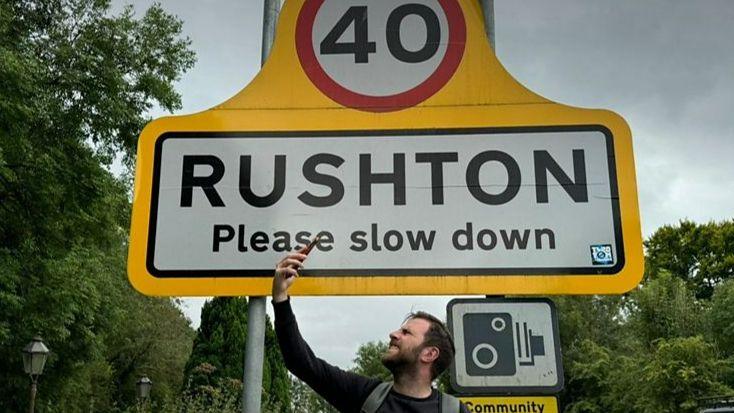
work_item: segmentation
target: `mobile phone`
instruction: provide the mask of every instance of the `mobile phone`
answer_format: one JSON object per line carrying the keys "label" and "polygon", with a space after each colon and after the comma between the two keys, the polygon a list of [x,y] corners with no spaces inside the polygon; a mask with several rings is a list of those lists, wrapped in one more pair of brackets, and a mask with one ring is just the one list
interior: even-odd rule
{"label": "mobile phone", "polygon": [[305,255],[308,255],[315,246],[320,239],[322,235],[318,234],[310,241],[310,242],[306,247],[299,251],[301,253]]}
{"label": "mobile phone", "polygon": [[[298,251],[299,252],[305,255],[308,255],[317,243],[319,240],[321,236],[317,234],[309,243],[306,247]],[[297,267],[293,265],[289,266],[292,268],[296,268]],[[290,276],[285,277],[290,279]]]}

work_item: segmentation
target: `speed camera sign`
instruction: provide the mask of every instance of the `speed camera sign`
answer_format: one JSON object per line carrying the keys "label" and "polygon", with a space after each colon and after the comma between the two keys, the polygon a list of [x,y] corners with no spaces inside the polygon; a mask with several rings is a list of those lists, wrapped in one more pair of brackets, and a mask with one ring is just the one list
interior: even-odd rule
{"label": "speed camera sign", "polygon": [[462,11],[456,0],[441,0],[403,1],[385,0],[377,1],[307,0],[299,15],[296,30],[296,48],[301,65],[310,79],[325,95],[344,106],[373,111],[388,111],[414,105],[428,98],[444,86],[455,72],[462,58],[466,36],[466,26]]}
{"label": "speed camera sign", "polygon": [[543,298],[488,298],[484,299],[453,299],[447,306],[447,321],[456,344],[456,354],[451,370],[451,384],[454,389],[465,394],[553,394],[563,390],[563,369],[556,308],[551,300]]}

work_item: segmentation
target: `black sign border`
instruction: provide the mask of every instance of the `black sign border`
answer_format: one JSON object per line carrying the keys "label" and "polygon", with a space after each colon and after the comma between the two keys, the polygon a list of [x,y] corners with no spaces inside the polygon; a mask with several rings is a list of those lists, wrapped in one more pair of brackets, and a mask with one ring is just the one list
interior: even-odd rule
{"label": "black sign border", "polygon": [[615,265],[610,267],[597,267],[593,266],[570,268],[566,267],[490,268],[459,268],[361,269],[325,269],[311,268],[300,272],[304,276],[350,276],[364,277],[387,276],[522,276],[586,275],[591,276],[608,275],[612,276],[620,272],[625,266],[625,256],[619,200],[619,195],[613,134],[606,126],[595,124],[587,125],[463,128],[379,130],[309,131],[294,131],[282,132],[264,131],[232,132],[165,132],[158,137],[155,144],[146,257],[146,268],[151,275],[157,278],[228,278],[273,277],[273,269],[213,270],[162,270],[155,267],[155,245],[163,143],[169,139],[204,138],[269,138],[318,137],[347,138],[357,136],[406,136],[437,135],[576,132],[592,131],[600,132],[605,136],[610,182],[610,190],[617,261]]}
{"label": "black sign border", "polygon": [[458,385],[456,381],[456,365],[457,361],[456,355],[450,369],[450,386],[461,395],[474,396],[478,395],[499,396],[504,395],[511,396],[522,395],[527,396],[540,394],[545,395],[554,395],[560,392],[564,386],[564,375],[558,319],[555,303],[547,297],[524,298],[488,297],[475,299],[452,299],[447,305],[447,326],[455,342],[457,341],[454,335],[454,322],[452,314],[453,307],[458,304],[491,303],[545,303],[549,305],[551,312],[551,318],[556,360],[556,368],[558,380],[554,386],[520,386],[504,387],[500,386],[492,387],[466,387]]}

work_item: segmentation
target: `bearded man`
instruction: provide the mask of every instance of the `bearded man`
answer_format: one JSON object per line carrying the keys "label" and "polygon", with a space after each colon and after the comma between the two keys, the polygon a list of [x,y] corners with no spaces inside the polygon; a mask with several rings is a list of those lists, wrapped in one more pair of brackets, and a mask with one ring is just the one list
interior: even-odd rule
{"label": "bearded man", "polygon": [[343,370],[316,357],[301,335],[291,306],[288,291],[297,278],[307,256],[297,252],[289,254],[277,264],[272,289],[272,300],[275,316],[275,330],[286,367],[339,411],[345,413],[404,413],[408,412],[435,413],[468,413],[467,408],[456,399],[433,388],[432,383],[450,365],[454,355],[454,346],[449,332],[441,321],[428,313],[420,312],[410,314],[398,329],[389,334],[389,348],[382,357],[383,363],[393,375],[393,382],[386,383]]}

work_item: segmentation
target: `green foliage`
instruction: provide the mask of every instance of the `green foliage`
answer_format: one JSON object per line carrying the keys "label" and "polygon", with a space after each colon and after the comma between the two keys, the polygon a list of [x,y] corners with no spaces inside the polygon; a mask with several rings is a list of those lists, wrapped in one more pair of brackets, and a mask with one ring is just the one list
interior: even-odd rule
{"label": "green foliage", "polygon": [[103,159],[109,161],[118,150],[130,160],[134,154],[137,135],[147,120],[144,114],[157,104],[168,110],[180,108],[180,97],[173,88],[173,82],[178,79],[181,73],[193,65],[194,55],[188,48],[190,40],[180,38],[182,23],[174,17],[166,14],[159,5],[151,7],[140,19],[135,19],[132,7],[127,7],[119,16],[109,17],[109,0],[51,0],[43,2],[43,7],[38,7],[35,3],[21,0],[6,1],[7,10],[12,15],[13,33],[34,64],[35,84],[44,88],[33,91],[43,93],[43,101],[38,102],[39,109],[47,111],[41,122],[53,127],[56,135],[68,139],[96,144]]}
{"label": "green foliage", "polygon": [[609,350],[602,347],[590,340],[582,340],[573,350],[573,358],[566,355],[565,372],[567,376],[566,381],[566,390],[565,398],[574,402],[567,411],[572,413],[581,412],[594,412],[599,411],[601,403],[599,399],[605,390],[607,377],[611,363],[611,355]]}
{"label": "green foliage", "polygon": [[657,412],[695,412],[700,398],[730,392],[730,388],[723,384],[722,379],[729,369],[729,365],[717,357],[714,347],[699,337],[660,339],[650,355],[640,352],[630,356],[615,353],[591,341],[583,342],[573,362],[566,365],[568,379],[564,405],[566,412],[609,412],[613,413],[638,412],[650,413]]}
{"label": "green foliage", "polygon": [[[201,323],[194,340],[193,350],[186,364],[185,371],[187,389],[194,392],[201,388],[220,388],[226,380],[236,380],[241,382],[244,372],[245,345],[247,337],[247,300],[243,297],[216,297],[204,304],[201,315]],[[289,393],[289,378],[277,344],[275,334],[269,319],[266,319],[265,354],[263,369],[263,404],[268,405],[288,406],[290,398]],[[283,411],[288,411],[285,406]],[[202,375],[203,370],[206,374]]]}
{"label": "green foliage", "polygon": [[337,413],[337,410],[311,389],[309,386],[302,382],[297,378],[291,377],[290,387],[291,391],[291,408],[293,413]]}
{"label": "green foliage", "polygon": [[275,332],[268,317],[266,321],[264,367],[262,388],[263,386],[263,406],[270,408],[274,411],[288,412],[289,408],[291,381],[280,350]]}
{"label": "green foliage", "polygon": [[451,377],[450,368],[439,374],[434,383],[437,389],[445,393],[450,394],[458,394],[454,390],[451,385]]}
{"label": "green foliage", "polygon": [[216,367],[208,363],[202,363],[189,371],[187,386],[178,402],[173,405],[178,409],[173,411],[204,412],[238,411],[242,392],[242,381],[234,378],[220,376]]}
{"label": "green foliage", "polygon": [[125,266],[129,205],[129,187],[106,169],[118,152],[129,164],[135,151],[135,139],[146,120],[145,112],[156,104],[170,110],[178,107],[181,101],[171,85],[194,61],[186,40],[180,37],[181,23],[155,6],[139,19],[128,9],[119,16],[110,16],[108,0],[50,0],[46,1],[4,0],[0,4],[0,372],[0,411],[24,411],[27,398],[28,378],[23,375],[19,349],[39,332],[52,351],[39,387],[37,411],[107,411],[132,399],[132,383],[142,372],[156,380],[156,397],[165,398],[182,385],[181,366],[190,349],[191,328],[173,301],[141,297],[127,284]]}
{"label": "green foliage", "polygon": [[377,342],[370,342],[363,344],[358,348],[356,358],[352,361],[356,364],[352,371],[361,375],[378,379],[382,381],[387,381],[392,380],[392,375],[388,369],[382,364],[381,357],[387,351],[388,343],[379,341]]}
{"label": "green foliage", "polygon": [[646,243],[648,256],[645,282],[631,293],[620,297],[561,297],[557,299],[563,348],[566,386],[561,398],[565,412],[643,412],[697,412],[700,398],[731,393],[734,380],[734,310],[734,284],[730,279],[732,266],[728,263],[734,255],[731,245],[733,225],[730,221],[700,225],[685,221],[678,227],[662,227]]}
{"label": "green foliage", "polygon": [[561,317],[559,317],[561,340],[564,345],[564,351],[572,353],[588,340],[601,343],[613,348],[623,348],[629,346],[629,334],[625,327],[626,319],[625,308],[627,299],[623,296],[563,296],[553,298]]}
{"label": "green foliage", "polygon": [[632,293],[629,303],[630,315],[629,327],[635,330],[636,336],[640,338],[645,345],[653,345],[657,339],[695,336],[704,333],[704,319],[706,303],[697,300],[684,281],[671,275],[667,271],[663,271]]}
{"label": "green foliage", "polygon": [[[216,384],[203,384],[193,389],[188,389],[178,394],[176,398],[160,402],[153,401],[139,402],[129,406],[119,413],[239,413],[241,410],[239,401],[242,393],[242,381],[231,379],[226,379]],[[217,370],[209,364],[202,364],[192,373],[198,376],[201,382],[215,382],[206,378]],[[276,412],[273,410],[263,409],[264,412]]]}
{"label": "green foliage", "polygon": [[718,349],[727,357],[734,357],[734,279],[726,282],[716,288],[711,301],[711,306],[708,319],[713,340],[717,345]]}
{"label": "green foliage", "polygon": [[195,338],[192,353],[186,364],[185,374],[189,378],[191,370],[204,363],[212,365],[215,369],[214,377],[226,377],[236,379],[241,379],[244,365],[244,351],[247,334],[247,300],[243,297],[216,297],[204,304],[201,314],[201,323]]}
{"label": "green foliage", "polygon": [[697,224],[690,221],[681,221],[678,226],[665,226],[657,230],[645,243],[646,251],[646,273],[648,277],[654,277],[664,272],[668,272],[674,276],[683,279],[698,298],[710,298],[716,285],[725,280],[734,277],[734,220],[717,223]]}
{"label": "green foliage", "polygon": [[134,392],[130,391],[141,376],[146,375],[153,381],[155,388],[152,396],[155,400],[164,401],[176,399],[184,383],[183,368],[191,351],[194,332],[189,323],[176,304],[170,300],[143,296],[131,291],[134,299],[127,298],[122,305],[116,308],[120,322],[114,329],[106,332],[105,337],[108,344],[108,359],[115,372],[116,402],[125,405],[133,403]]}
{"label": "green foliage", "polygon": [[627,325],[627,298],[623,296],[568,296],[554,298],[559,314],[559,322],[565,378],[565,388],[561,395],[562,405],[566,405],[568,412],[602,412],[610,411],[602,399],[607,389],[607,377],[611,372],[609,367],[624,360],[614,360],[616,354],[633,354],[640,349],[635,349],[638,344]]}
{"label": "green foliage", "polygon": [[706,342],[700,337],[675,338],[660,341],[652,358],[648,364],[643,367],[641,381],[644,385],[643,389],[644,395],[645,412],[697,412],[697,399],[703,397],[730,393],[731,389],[721,383],[720,379],[728,367],[725,363],[718,359],[714,346]]}

